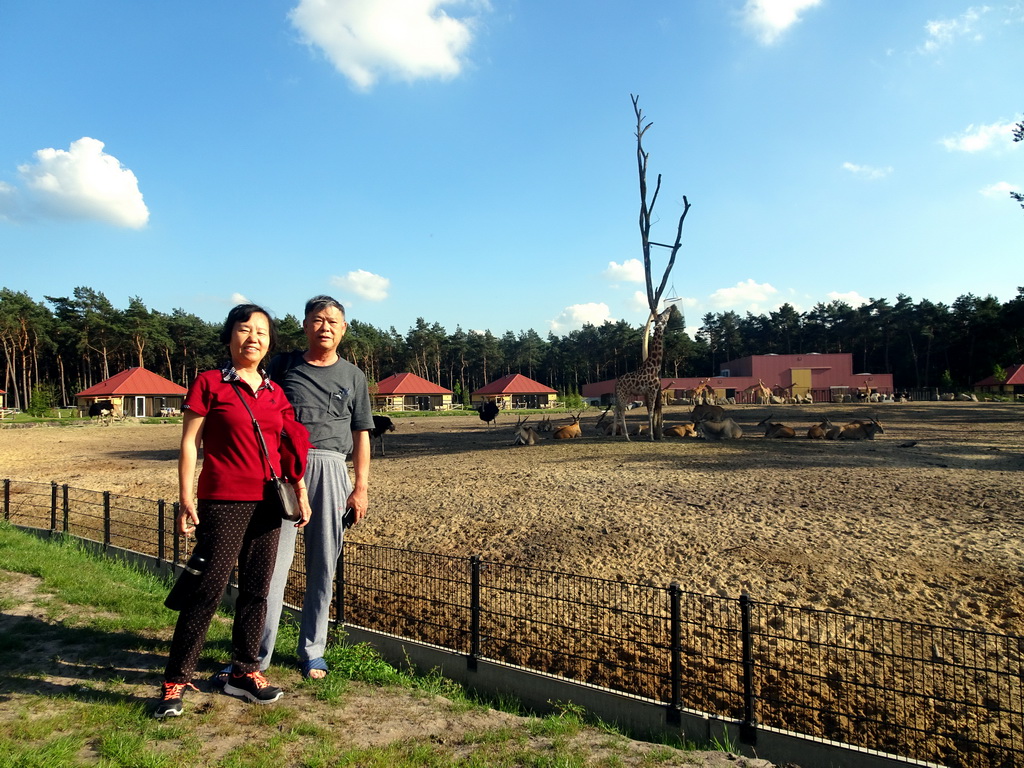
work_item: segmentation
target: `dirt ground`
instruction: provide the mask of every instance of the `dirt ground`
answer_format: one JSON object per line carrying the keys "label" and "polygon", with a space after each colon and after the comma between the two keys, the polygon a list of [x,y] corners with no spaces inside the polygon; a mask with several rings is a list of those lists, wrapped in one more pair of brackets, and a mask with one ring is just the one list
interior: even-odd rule
{"label": "dirt ground", "polygon": [[[513,414],[502,413],[493,427],[473,415],[395,419],[396,432],[386,434],[386,457],[376,451],[371,470],[371,507],[367,520],[350,532],[352,540],[461,556],[476,554],[486,559],[655,585],[678,581],[685,591],[736,597],[744,590],[758,600],[1024,635],[1024,408],[1011,404],[943,403],[737,407],[728,409],[745,430],[743,439],[715,444],[693,439],[631,440],[598,435],[596,409],[583,416],[583,437],[559,442],[545,436],[537,447],[511,447]],[[76,487],[174,501],[179,426],[123,424],[0,430],[0,476],[20,480],[55,481]],[[886,430],[873,441],[764,440],[755,424],[770,412],[802,434],[826,414],[836,423],[873,415]],[[668,407],[666,425],[686,419],[687,407]],[[647,419],[633,410],[630,420]],[[569,417],[555,415],[556,426]]]}

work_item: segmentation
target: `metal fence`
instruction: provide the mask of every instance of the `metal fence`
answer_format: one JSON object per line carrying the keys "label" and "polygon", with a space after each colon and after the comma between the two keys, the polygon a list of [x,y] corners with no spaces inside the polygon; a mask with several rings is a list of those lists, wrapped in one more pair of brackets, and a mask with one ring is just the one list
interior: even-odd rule
{"label": "metal fence", "polygon": [[[465,655],[470,665],[481,659],[518,666],[664,703],[670,718],[689,708],[738,721],[744,741],[756,742],[758,728],[775,728],[959,768],[1007,768],[1024,764],[1024,638],[768,603],[744,597],[728,598],[686,592],[677,585],[645,585],[486,561],[349,542],[339,569],[335,617],[349,624],[447,648]],[[175,505],[62,486],[4,480],[4,518],[20,525],[57,531],[175,562],[183,560],[172,525]],[[302,557],[296,557],[289,594],[296,597],[303,589]]]}

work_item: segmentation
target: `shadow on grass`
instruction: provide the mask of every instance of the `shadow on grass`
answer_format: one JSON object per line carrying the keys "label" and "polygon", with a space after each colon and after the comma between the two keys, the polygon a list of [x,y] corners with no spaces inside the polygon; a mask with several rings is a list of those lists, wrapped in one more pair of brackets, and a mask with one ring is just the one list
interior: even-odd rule
{"label": "shadow on grass", "polygon": [[[72,626],[62,623],[54,623],[32,616],[0,614],[0,657],[3,661],[0,677],[0,702],[8,701],[15,695],[33,695],[68,698],[79,701],[115,703],[152,702],[152,696],[140,697],[127,688],[118,693],[117,686],[153,685],[153,697],[163,678],[169,641],[132,632],[110,631],[88,626]],[[223,665],[216,660],[230,657],[230,642],[226,640],[209,640],[204,648],[196,676],[201,681]]]}

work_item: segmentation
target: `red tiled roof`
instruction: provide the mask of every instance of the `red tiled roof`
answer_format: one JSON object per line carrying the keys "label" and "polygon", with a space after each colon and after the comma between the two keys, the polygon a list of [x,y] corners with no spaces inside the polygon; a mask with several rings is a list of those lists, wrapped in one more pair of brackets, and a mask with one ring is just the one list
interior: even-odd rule
{"label": "red tiled roof", "polygon": [[412,373],[398,373],[385,378],[378,383],[377,396],[391,395],[416,395],[453,394],[453,392]]}
{"label": "red tiled roof", "polygon": [[510,374],[488,384],[481,388],[471,393],[472,395],[523,394],[557,394],[556,390],[550,388],[520,374]]}
{"label": "red tiled roof", "polygon": [[[1024,385],[1024,365],[1018,364],[1006,368],[1007,377],[1003,385]],[[997,386],[1001,383],[997,381],[994,376],[990,376],[975,383],[974,386]]]}
{"label": "red tiled roof", "polygon": [[134,366],[76,394],[76,397],[81,397],[143,395],[187,395],[187,389],[144,368]]}

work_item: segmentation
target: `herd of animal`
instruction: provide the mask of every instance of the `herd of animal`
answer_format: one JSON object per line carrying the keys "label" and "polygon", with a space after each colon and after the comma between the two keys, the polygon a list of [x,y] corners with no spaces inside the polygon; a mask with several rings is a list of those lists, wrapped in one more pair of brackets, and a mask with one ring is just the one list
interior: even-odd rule
{"label": "herd of animal", "polygon": [[[790,439],[800,437],[815,440],[873,440],[876,434],[885,434],[882,426],[875,418],[853,420],[841,425],[833,424],[827,416],[819,423],[814,424],[805,430],[772,421],[773,412],[758,423],[765,439]],[[663,436],[674,438],[689,438],[717,441],[743,438],[744,430],[720,405],[698,404],[689,414],[690,420],[663,428]],[[518,416],[514,427],[512,446],[536,446],[546,434],[555,440],[570,439],[583,436],[581,421],[583,411],[569,414],[569,423],[559,426],[553,424],[549,414],[530,425],[530,417]],[[381,455],[384,455],[384,433],[396,431],[393,421],[385,416],[374,415],[374,428],[370,435],[379,441]],[[598,433],[608,436],[623,434],[621,424],[616,420],[604,424],[607,409],[598,420],[595,426]],[[494,426],[500,410],[492,401],[476,408],[481,421]],[[637,424],[629,432],[634,436],[647,435],[648,424]]]}
{"label": "herd of animal", "polygon": [[[805,432],[803,427],[797,428],[772,421],[774,414],[770,414],[756,425],[764,430],[763,438],[772,439],[804,437],[808,439],[833,440],[873,440],[876,434],[885,434],[882,426],[875,418],[853,420],[841,425],[833,424],[827,416],[820,423],[811,425]],[[715,405],[696,405],[690,413],[690,420],[663,428],[663,436],[677,438],[697,438],[709,441],[716,441],[743,438],[743,428],[731,417],[727,416],[723,407]],[[580,424],[581,412],[570,415],[570,424],[554,429],[548,415],[533,427],[528,424],[530,417],[519,417],[513,431],[513,445],[537,445],[543,432],[550,432],[553,439],[563,439],[583,436]],[[598,432],[607,436],[623,435],[622,425],[616,420],[603,425],[606,410],[595,426]],[[629,433],[635,436],[645,435],[649,429],[648,424],[636,424]]]}

